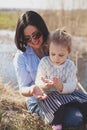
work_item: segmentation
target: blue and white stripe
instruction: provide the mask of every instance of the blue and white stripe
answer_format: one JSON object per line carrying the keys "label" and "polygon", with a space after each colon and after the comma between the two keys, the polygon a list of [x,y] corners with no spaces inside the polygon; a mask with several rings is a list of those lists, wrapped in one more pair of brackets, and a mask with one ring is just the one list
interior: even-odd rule
{"label": "blue and white stripe", "polygon": [[53,120],[54,116],[54,113],[58,110],[61,105],[66,104],[73,101],[77,101],[81,103],[86,102],[87,102],[87,95],[83,93],[83,92],[79,90],[75,90],[73,93],[69,94],[60,94],[56,91],[54,91],[48,94],[48,98],[44,100],[39,100],[38,103],[43,112],[45,117],[45,121],[50,124]]}

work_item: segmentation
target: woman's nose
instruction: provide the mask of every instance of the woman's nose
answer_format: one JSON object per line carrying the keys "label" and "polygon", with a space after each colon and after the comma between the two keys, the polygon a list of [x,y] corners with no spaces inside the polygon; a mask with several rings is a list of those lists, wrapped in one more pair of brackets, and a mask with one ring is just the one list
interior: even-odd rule
{"label": "woman's nose", "polygon": [[34,39],[32,39],[33,44],[34,43],[38,43],[38,40]]}

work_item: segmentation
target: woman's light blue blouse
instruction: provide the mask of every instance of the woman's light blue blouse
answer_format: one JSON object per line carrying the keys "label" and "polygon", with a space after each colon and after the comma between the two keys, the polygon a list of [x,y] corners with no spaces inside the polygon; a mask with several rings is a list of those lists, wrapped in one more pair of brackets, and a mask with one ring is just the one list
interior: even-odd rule
{"label": "woman's light blue blouse", "polygon": [[[14,58],[13,62],[16,73],[17,78],[19,86],[20,91],[22,87],[27,87],[25,86],[29,87],[35,83],[35,79],[37,71],[37,68],[40,61],[39,57],[37,56],[31,47],[27,47],[25,52],[22,52],[18,50]],[[32,103],[37,101],[36,100],[34,97],[33,97],[31,97],[29,98]]]}

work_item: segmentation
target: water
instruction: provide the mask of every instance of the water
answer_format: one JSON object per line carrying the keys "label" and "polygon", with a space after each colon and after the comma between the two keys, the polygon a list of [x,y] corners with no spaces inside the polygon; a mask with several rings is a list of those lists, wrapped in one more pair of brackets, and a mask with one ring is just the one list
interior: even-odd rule
{"label": "water", "polygon": [[[0,74],[3,78],[4,83],[8,83],[10,80],[12,84],[12,86],[17,86],[17,81],[14,68],[13,65],[13,59],[15,54],[17,50],[14,42],[14,37],[15,31],[7,30],[0,30],[0,49],[1,47],[0,52]],[[86,58],[87,60],[87,55],[84,55],[83,58],[80,58],[78,64],[78,77],[80,82],[86,89],[87,91],[87,62]],[[84,48],[80,45],[80,41],[84,46],[87,45],[83,42],[83,38],[75,37],[75,40],[76,38],[79,44],[78,45],[78,46],[76,45],[75,43],[77,49],[78,47],[79,45],[80,46],[82,47],[78,48],[80,49],[84,49]],[[85,47],[85,48],[87,52],[87,47]]]}
{"label": "water", "polygon": [[1,47],[0,52],[0,75],[3,79],[4,84],[5,83],[9,83],[9,81],[12,85],[13,86],[17,85],[17,81],[13,65],[13,58],[16,52],[16,47],[14,41],[14,36],[15,32],[14,31],[6,30],[0,30],[0,49]]}

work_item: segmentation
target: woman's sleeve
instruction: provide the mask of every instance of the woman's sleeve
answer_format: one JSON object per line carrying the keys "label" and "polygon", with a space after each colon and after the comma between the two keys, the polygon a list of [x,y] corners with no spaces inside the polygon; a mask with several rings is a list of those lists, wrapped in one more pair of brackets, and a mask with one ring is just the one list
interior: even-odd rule
{"label": "woman's sleeve", "polygon": [[76,67],[74,63],[72,62],[68,67],[68,71],[67,78],[65,83],[63,83],[63,89],[62,93],[66,94],[71,93],[76,89],[77,82],[76,71]]}
{"label": "woman's sleeve", "polygon": [[24,55],[20,54],[16,54],[14,59],[13,62],[16,73],[17,78],[20,90],[22,87],[28,86],[32,84],[32,81],[29,71],[27,71],[25,62],[25,58]]}

